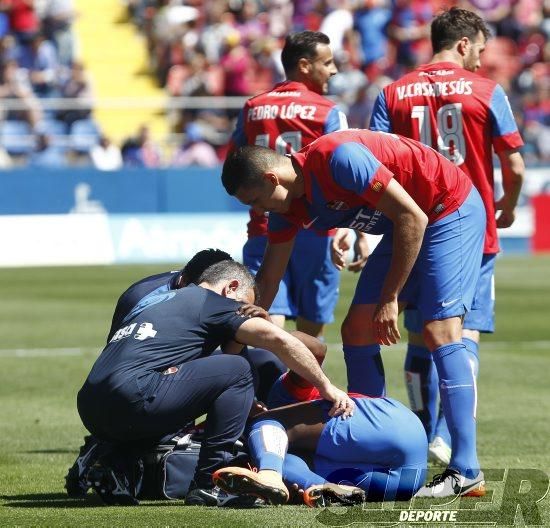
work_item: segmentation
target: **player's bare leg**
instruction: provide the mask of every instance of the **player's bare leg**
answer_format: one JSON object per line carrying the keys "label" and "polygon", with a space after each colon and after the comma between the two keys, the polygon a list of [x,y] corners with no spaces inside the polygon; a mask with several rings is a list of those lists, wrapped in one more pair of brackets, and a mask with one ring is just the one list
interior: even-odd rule
{"label": "player's bare leg", "polygon": [[298,315],[296,322],[296,326],[297,330],[309,335],[315,337],[319,339],[323,337],[324,327],[325,326],[323,323],[319,323],[313,322]]}

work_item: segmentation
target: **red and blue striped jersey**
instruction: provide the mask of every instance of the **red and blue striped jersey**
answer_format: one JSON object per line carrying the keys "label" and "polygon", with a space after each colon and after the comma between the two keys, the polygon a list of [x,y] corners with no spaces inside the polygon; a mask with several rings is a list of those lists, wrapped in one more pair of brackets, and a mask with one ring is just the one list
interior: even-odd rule
{"label": "red and blue striped jersey", "polygon": [[391,132],[415,139],[434,148],[466,173],[479,191],[486,209],[487,223],[484,253],[495,253],[499,251],[494,203],[493,148],[496,153],[521,147],[523,143],[519,133],[506,95],[502,87],[493,81],[464,69],[453,63],[441,62],[423,66],[385,87],[379,95],[374,107],[370,129]]}

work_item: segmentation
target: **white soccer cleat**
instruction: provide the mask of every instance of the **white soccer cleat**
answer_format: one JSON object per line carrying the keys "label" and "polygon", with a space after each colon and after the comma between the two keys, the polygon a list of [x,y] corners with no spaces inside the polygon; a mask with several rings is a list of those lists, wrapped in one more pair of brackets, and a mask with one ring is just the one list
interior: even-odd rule
{"label": "white soccer cleat", "polygon": [[484,475],[481,469],[476,478],[470,479],[462,475],[455,470],[451,469],[447,469],[441,474],[435,475],[432,481],[428,483],[418,490],[414,497],[417,498],[442,498],[463,496],[478,497],[484,496],[486,493]]}
{"label": "white soccer cleat", "polygon": [[451,458],[452,451],[450,446],[440,437],[436,436],[433,440],[428,447],[428,453],[429,461],[435,464],[445,467],[449,465]]}

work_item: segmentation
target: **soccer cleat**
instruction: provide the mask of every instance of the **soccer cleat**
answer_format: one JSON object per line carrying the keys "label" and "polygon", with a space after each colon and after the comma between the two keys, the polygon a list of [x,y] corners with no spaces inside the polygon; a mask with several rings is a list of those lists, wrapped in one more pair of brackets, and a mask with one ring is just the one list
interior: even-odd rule
{"label": "soccer cleat", "polygon": [[190,506],[206,506],[229,507],[252,507],[256,501],[256,497],[245,495],[236,495],[230,494],[221,489],[217,486],[208,489],[195,487],[192,485],[185,499],[185,505]]}
{"label": "soccer cleat", "polygon": [[287,503],[289,497],[289,493],[279,474],[273,471],[265,471],[255,472],[245,468],[239,467],[227,467],[216,471],[212,476],[214,484],[218,486],[226,492],[239,495],[251,495],[263,499],[266,503],[275,505]]}
{"label": "soccer cleat", "polygon": [[348,485],[342,485],[326,482],[326,483],[311,486],[304,491],[303,498],[305,504],[312,508],[328,506],[332,504],[336,504],[353,505],[365,502],[366,498],[365,492],[360,488]]}
{"label": "soccer cleat", "polygon": [[484,476],[483,472],[480,470],[477,477],[470,479],[461,475],[458,471],[451,469],[447,469],[441,474],[435,475],[432,481],[421,487],[415,495],[415,498],[442,498],[462,496],[477,497],[484,496],[486,492]]}
{"label": "soccer cleat", "polygon": [[72,498],[81,498],[85,496],[90,487],[87,482],[87,478],[89,470],[96,461],[100,455],[99,442],[95,437],[89,435],[84,437],[84,444],[80,447],[78,456],[65,477],[65,486],[68,496]]}
{"label": "soccer cleat", "polygon": [[450,464],[451,456],[452,451],[450,446],[440,437],[436,435],[433,440],[428,447],[428,453],[429,461],[441,466],[446,467]]}
{"label": "soccer cleat", "polygon": [[[137,497],[141,488],[143,476],[143,461],[140,459],[136,459],[131,466],[126,464],[108,463],[102,458],[95,463],[90,469],[88,473],[88,483],[99,496],[106,505],[139,505]],[[110,461],[115,462],[112,458]]]}

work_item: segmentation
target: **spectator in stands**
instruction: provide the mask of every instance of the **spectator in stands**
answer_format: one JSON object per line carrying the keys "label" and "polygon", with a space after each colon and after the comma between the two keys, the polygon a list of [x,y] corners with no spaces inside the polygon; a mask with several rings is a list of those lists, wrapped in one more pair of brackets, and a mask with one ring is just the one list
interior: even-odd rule
{"label": "spectator in stands", "polygon": [[90,118],[91,112],[91,88],[83,64],[79,62],[74,62],[71,68],[67,79],[61,83],[60,90],[60,95],[65,98],[77,99],[68,109],[62,109],[57,112],[57,118],[65,123],[69,127],[77,120]]}
{"label": "spectator in stands", "polygon": [[32,128],[42,119],[42,113],[37,100],[33,93],[32,89],[25,71],[19,70],[16,60],[8,60],[0,66],[0,101],[19,103],[22,107],[11,108],[6,104],[0,104],[0,119],[21,120],[26,121]]}
{"label": "spectator in stands", "polygon": [[40,97],[48,97],[54,95],[56,90],[59,65],[56,49],[52,43],[46,39],[42,33],[38,33],[30,38],[30,42],[26,45],[20,45],[18,49],[18,62],[20,67],[27,70],[34,93]]}
{"label": "spectator in stands", "polygon": [[47,38],[55,44],[58,54],[59,62],[64,66],[68,67],[72,64],[74,52],[74,38],[72,24],[76,16],[73,0],[48,0],[44,6],[43,19],[43,30]]}
{"label": "spectator in stands", "polygon": [[222,56],[220,63],[224,70],[225,74],[225,83],[224,94],[227,96],[243,96],[250,95],[250,87],[249,78],[252,72],[252,68],[253,64],[250,52],[241,42],[241,35],[235,31],[228,35],[225,42],[226,47],[225,52]]}
{"label": "spectator in stands", "polygon": [[36,34],[40,27],[40,22],[35,10],[35,0],[1,0],[2,7],[6,9],[9,17],[9,25],[10,29],[20,43],[25,43]]}
{"label": "spectator in stands", "polygon": [[142,125],[139,129],[137,136],[126,140],[122,148],[122,156],[124,165],[133,167],[150,168],[159,167],[161,163],[160,151],[158,147],[154,142],[151,136],[150,130],[147,125]]}
{"label": "spectator in stands", "polygon": [[203,139],[200,125],[194,122],[190,122],[186,127],[185,132],[185,141],[175,154],[171,165],[177,167],[197,166],[208,167],[214,167],[221,163],[213,147]]}
{"label": "spectator in stands", "polygon": [[99,140],[98,144],[93,147],[90,151],[90,157],[95,168],[104,171],[112,171],[121,169],[123,165],[123,161],[121,152],[119,148],[111,142],[109,138],[104,135],[102,135]]}
{"label": "spectator in stands", "polygon": [[61,149],[52,145],[51,142],[50,137],[44,134],[38,134],[36,138],[36,147],[35,151],[31,153],[28,163],[30,167],[51,168],[62,167],[66,165],[66,159]]}

